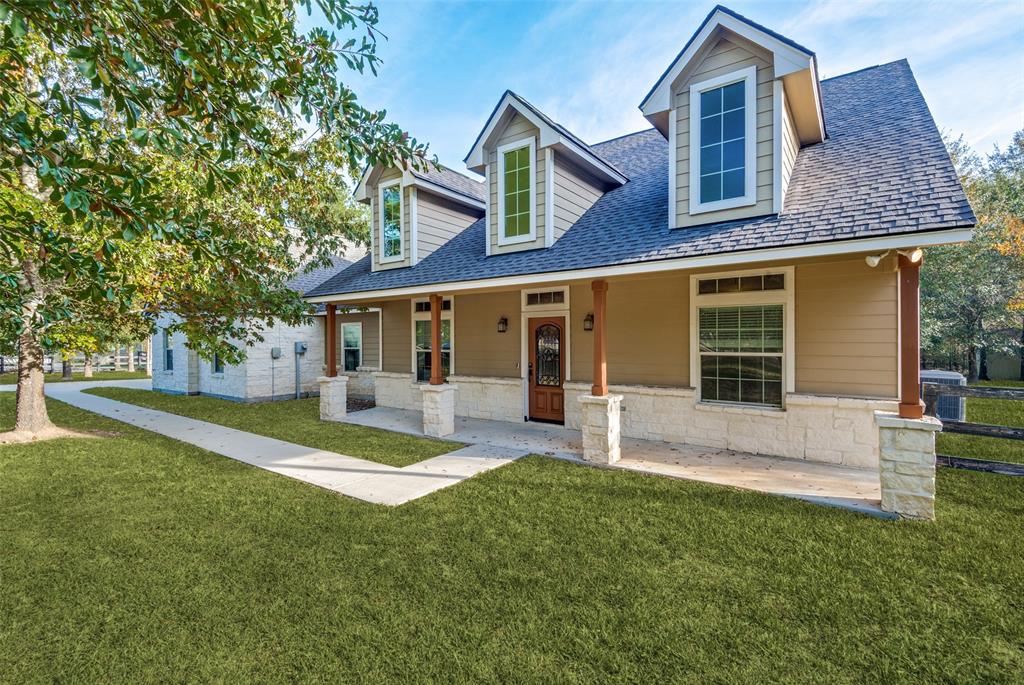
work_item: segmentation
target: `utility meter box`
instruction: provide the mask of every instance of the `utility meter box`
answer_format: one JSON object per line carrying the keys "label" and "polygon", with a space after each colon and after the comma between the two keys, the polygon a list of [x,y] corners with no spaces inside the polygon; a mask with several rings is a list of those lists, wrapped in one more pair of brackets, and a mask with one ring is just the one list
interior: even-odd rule
{"label": "utility meter box", "polygon": [[282,355],[280,347],[271,347],[271,355],[272,359],[279,359]]}
{"label": "utility meter box", "polygon": [[306,342],[302,341],[296,341],[294,344],[295,355],[302,355],[306,353],[308,347]]}

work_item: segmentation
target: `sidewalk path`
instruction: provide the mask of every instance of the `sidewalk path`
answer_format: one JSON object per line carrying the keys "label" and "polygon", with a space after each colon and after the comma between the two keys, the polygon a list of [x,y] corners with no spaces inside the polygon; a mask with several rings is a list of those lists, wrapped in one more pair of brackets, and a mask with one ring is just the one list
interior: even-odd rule
{"label": "sidewalk path", "polygon": [[[401,468],[381,464],[337,453],[316,449],[215,424],[84,393],[81,390],[93,387],[120,387],[151,389],[149,379],[114,381],[87,381],[46,384],[46,395],[70,405],[166,436],[242,462],[362,500],[385,505],[399,505],[455,484],[480,473],[505,465],[528,453],[524,451],[480,444],[473,445]],[[13,391],[15,386],[0,386],[0,391]]]}

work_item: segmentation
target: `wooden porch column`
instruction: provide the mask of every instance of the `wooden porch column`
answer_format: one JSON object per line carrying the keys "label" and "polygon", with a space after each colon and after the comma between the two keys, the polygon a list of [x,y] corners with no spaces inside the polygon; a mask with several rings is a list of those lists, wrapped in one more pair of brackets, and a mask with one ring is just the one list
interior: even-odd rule
{"label": "wooden porch column", "polygon": [[608,394],[606,351],[606,297],[608,285],[606,280],[594,280],[592,284],[594,307],[594,320],[593,375],[592,396],[604,396]]}
{"label": "wooden porch column", "polygon": [[337,377],[336,322],[336,305],[329,302],[326,306],[326,360],[327,364],[326,375],[329,377]]}
{"label": "wooden porch column", "polygon": [[899,414],[900,418],[919,419],[923,416],[924,405],[920,398],[920,332],[919,283],[920,269],[923,259],[915,263],[901,253],[898,258],[899,272],[898,271],[900,308],[899,316],[900,336],[900,366],[901,370]]}
{"label": "wooden porch column", "polygon": [[431,324],[431,366],[430,385],[441,385],[443,382],[443,378],[441,358],[441,318],[443,299],[441,295],[432,294],[430,298]]}

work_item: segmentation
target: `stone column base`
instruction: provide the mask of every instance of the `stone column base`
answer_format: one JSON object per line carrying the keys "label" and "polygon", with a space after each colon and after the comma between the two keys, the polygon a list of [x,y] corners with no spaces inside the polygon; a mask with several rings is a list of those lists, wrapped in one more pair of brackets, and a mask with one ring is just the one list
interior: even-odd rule
{"label": "stone column base", "polygon": [[435,437],[443,437],[455,433],[455,398],[456,386],[451,384],[431,385],[421,385],[422,394],[423,420],[423,431],[425,435]]}
{"label": "stone column base", "polygon": [[581,422],[583,445],[583,459],[590,462],[604,464],[614,464],[620,460],[620,409],[623,395],[608,395],[602,396],[584,395],[579,397],[582,408]]}
{"label": "stone column base", "polygon": [[879,429],[879,460],[881,495],[881,506],[884,511],[896,513],[903,518],[934,520],[935,480],[936,461],[935,450],[935,433],[943,427],[938,419],[926,416],[920,419],[908,419],[899,417],[897,413],[875,411],[875,421]]}
{"label": "stone column base", "polygon": [[320,420],[339,421],[344,419],[347,414],[347,392],[348,376],[339,376],[331,377],[323,376],[318,378],[320,389]]}

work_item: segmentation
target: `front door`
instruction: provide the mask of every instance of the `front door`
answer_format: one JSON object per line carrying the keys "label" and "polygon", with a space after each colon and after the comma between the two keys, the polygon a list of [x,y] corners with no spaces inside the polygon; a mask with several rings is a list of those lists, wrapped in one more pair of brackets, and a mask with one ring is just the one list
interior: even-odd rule
{"label": "front door", "polygon": [[529,389],[529,417],[534,420],[564,423],[564,393],[562,388],[564,379],[564,365],[565,317],[545,317],[529,319],[529,365],[528,369]]}

